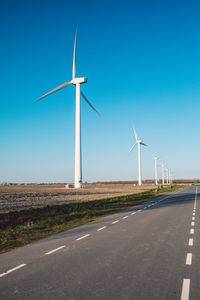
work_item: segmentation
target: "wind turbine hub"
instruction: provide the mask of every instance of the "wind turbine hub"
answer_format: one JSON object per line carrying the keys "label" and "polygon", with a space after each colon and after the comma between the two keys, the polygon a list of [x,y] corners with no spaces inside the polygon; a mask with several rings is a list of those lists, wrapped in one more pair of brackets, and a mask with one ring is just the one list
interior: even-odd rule
{"label": "wind turbine hub", "polygon": [[81,78],[75,78],[71,80],[71,83],[75,85],[78,84],[88,83],[87,82],[87,78],[83,77]]}

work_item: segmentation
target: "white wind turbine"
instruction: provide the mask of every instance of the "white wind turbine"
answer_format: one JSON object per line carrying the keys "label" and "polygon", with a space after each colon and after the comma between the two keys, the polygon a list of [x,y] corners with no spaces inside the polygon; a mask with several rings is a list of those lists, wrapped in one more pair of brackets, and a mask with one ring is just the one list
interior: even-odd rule
{"label": "white wind turbine", "polygon": [[159,158],[160,157],[156,157],[154,154],[152,155],[154,160],[154,165],[155,179],[155,185],[159,184],[158,183],[158,169],[157,162]]}
{"label": "white wind turbine", "polygon": [[169,170],[170,169],[166,168],[166,181],[168,185],[169,183]]}
{"label": "white wind turbine", "polygon": [[171,186],[172,182],[172,173],[170,169],[169,170],[169,183]]}
{"label": "white wind turbine", "polygon": [[82,186],[82,167],[81,146],[81,104],[80,97],[82,96],[83,98],[94,111],[99,115],[100,115],[83,93],[80,86],[82,84],[87,83],[87,78],[83,77],[79,78],[76,77],[77,72],[76,61],[76,48],[77,30],[76,32],[74,46],[73,62],[72,79],[71,81],[67,82],[66,82],[47,93],[41,97],[37,100],[35,101],[38,101],[62,89],[71,85],[77,86],[76,87],[76,111],[75,132],[75,165],[74,184],[75,188],[81,188]]}
{"label": "white wind turbine", "polygon": [[170,182],[172,186],[173,183],[173,172],[170,172]]}
{"label": "white wind turbine", "polygon": [[164,163],[163,161],[161,166],[162,168],[162,182],[163,186],[165,182],[165,177],[164,172],[165,174],[164,170],[164,166],[165,168]]}
{"label": "white wind turbine", "polygon": [[142,140],[138,139],[138,138],[134,125],[133,126],[134,133],[135,135],[136,141],[131,148],[129,152],[130,153],[136,145],[137,143],[138,147],[138,185],[142,185],[141,167],[141,145],[145,146],[149,146],[146,144],[144,144]]}

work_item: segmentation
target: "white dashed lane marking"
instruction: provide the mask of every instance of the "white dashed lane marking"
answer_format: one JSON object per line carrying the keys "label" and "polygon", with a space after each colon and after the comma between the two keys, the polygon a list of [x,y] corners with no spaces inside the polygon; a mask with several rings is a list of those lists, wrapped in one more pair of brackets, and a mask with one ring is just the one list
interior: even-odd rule
{"label": "white dashed lane marking", "polygon": [[187,253],[186,260],[186,265],[191,265],[192,263],[192,253]]}
{"label": "white dashed lane marking", "polygon": [[128,216],[125,216],[121,219],[125,219],[129,217]]}
{"label": "white dashed lane marking", "polygon": [[78,239],[78,241],[83,239],[91,235],[89,234],[87,234],[81,237],[76,239],[77,241]]}
{"label": "white dashed lane marking", "polygon": [[60,250],[64,248],[65,247],[67,246],[64,245],[62,246],[61,246],[46,253],[44,254],[47,255],[48,255]]}
{"label": "white dashed lane marking", "polygon": [[194,242],[193,238],[190,238],[188,244],[189,246],[193,246],[193,240]]}
{"label": "white dashed lane marking", "polygon": [[183,279],[182,291],[181,296],[181,300],[189,300],[190,284],[190,279]]}
{"label": "white dashed lane marking", "polygon": [[112,224],[115,224],[119,222],[119,220],[115,220],[117,221],[112,222]]}
{"label": "white dashed lane marking", "polygon": [[192,227],[190,230],[190,234],[194,234],[194,229]]}
{"label": "white dashed lane marking", "polygon": [[104,226],[98,229],[96,230],[99,231],[100,231],[108,227],[106,226]]}
{"label": "white dashed lane marking", "polygon": [[[183,278],[182,291],[181,296],[181,300],[189,300],[190,288],[190,279],[186,278],[184,280]],[[192,215],[192,219],[191,226],[194,227],[195,225],[195,221],[194,223],[196,210],[197,192],[198,188],[196,186],[196,191],[195,195],[194,206]],[[186,260],[186,265],[191,265],[192,263],[192,253],[187,253]],[[194,240],[193,238],[189,238],[188,245],[189,246],[193,246]],[[190,230],[190,234],[194,234],[194,228],[191,228]]]}
{"label": "white dashed lane marking", "polygon": [[26,264],[22,264],[18,266],[11,269],[4,273],[0,274],[0,277],[2,277],[9,274],[10,273],[15,271],[25,266],[26,266]]}

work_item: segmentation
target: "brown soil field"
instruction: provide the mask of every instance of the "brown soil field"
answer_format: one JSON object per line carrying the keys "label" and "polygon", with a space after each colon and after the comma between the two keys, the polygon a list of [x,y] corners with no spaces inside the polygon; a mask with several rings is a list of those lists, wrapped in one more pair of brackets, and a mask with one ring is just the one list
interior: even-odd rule
{"label": "brown soil field", "polygon": [[40,185],[0,185],[0,212],[5,212],[27,208],[32,207],[40,207],[48,205],[62,204],[77,201],[86,201],[109,197],[142,192],[150,189],[154,188],[153,185],[134,186],[133,184],[113,183],[96,183],[92,184],[88,184],[81,189],[66,189],[64,184]]}

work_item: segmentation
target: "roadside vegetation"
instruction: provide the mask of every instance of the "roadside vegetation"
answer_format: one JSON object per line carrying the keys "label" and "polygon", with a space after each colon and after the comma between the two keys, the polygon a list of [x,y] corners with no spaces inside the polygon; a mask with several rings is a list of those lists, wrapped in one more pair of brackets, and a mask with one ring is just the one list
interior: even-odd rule
{"label": "roadside vegetation", "polygon": [[128,208],[150,200],[154,198],[181,188],[184,186],[178,185],[171,186],[166,186],[158,191],[155,188],[147,191],[136,194],[132,194],[90,201],[48,206],[40,208],[32,208],[0,214],[0,253],[2,253],[12,249],[49,236],[61,232],[71,229],[78,226],[95,220],[99,218]]}

